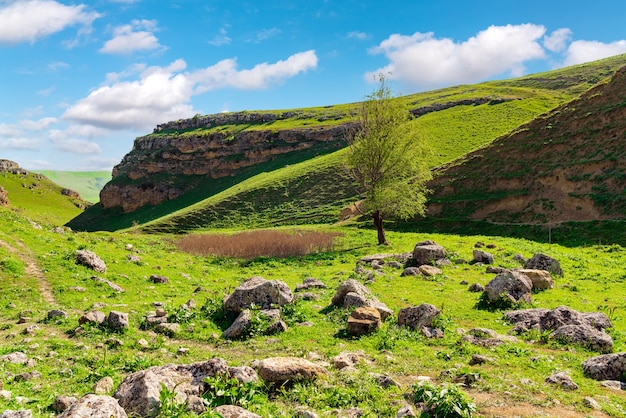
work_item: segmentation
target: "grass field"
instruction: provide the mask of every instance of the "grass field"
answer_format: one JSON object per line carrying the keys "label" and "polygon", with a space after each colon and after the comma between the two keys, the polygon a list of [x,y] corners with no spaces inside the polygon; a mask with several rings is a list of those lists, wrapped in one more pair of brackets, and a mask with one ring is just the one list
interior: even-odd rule
{"label": "grass field", "polygon": [[36,172],[44,175],[54,182],[62,186],[78,192],[82,198],[91,203],[97,203],[99,200],[99,193],[106,183],[111,180],[111,173],[108,171],[64,171],[42,170]]}

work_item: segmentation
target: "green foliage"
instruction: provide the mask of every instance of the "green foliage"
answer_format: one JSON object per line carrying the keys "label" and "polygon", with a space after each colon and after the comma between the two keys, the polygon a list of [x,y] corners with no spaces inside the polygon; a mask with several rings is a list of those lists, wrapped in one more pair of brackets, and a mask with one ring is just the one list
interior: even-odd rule
{"label": "green foliage", "polygon": [[0,269],[5,272],[12,275],[13,277],[18,278],[23,276],[25,272],[25,268],[23,263],[16,259],[11,256],[5,256],[0,262]]}
{"label": "green foliage", "polygon": [[261,384],[257,382],[247,382],[243,383],[236,379],[223,374],[219,374],[214,377],[208,377],[203,381],[207,384],[207,389],[203,396],[209,407],[215,407],[223,405],[236,405],[244,408],[267,399]]}
{"label": "green foliage", "polygon": [[161,383],[161,389],[159,395],[160,407],[156,418],[179,418],[187,416],[188,410],[187,406],[185,402],[179,402],[176,398],[176,393],[175,389],[169,390],[165,384]]}
{"label": "green foliage", "polygon": [[426,410],[423,415],[434,418],[471,418],[476,409],[475,405],[471,400],[457,385],[445,384],[438,386],[428,382],[421,382],[412,386],[413,394],[415,402],[424,402],[426,406]]}
{"label": "green foliage", "polygon": [[428,161],[429,150],[426,142],[409,123],[409,112],[402,101],[393,98],[384,78],[381,74],[379,87],[361,105],[357,118],[359,128],[353,133],[348,135],[349,151],[347,161],[349,170],[359,185],[364,198],[364,209],[373,215],[379,231],[379,244],[385,243],[380,218],[390,216],[402,219],[407,219],[424,212],[426,201],[424,183],[431,178]]}
{"label": "green foliage", "polygon": [[290,326],[307,321],[308,317],[306,310],[304,309],[304,305],[301,299],[295,299],[294,301],[281,307],[281,318]]}

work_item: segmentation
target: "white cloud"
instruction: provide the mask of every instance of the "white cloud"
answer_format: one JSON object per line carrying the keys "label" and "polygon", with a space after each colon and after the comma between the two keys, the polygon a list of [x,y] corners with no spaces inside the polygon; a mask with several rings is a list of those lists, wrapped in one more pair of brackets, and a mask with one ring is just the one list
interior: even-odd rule
{"label": "white cloud", "polygon": [[62,151],[74,154],[83,155],[96,154],[100,154],[101,150],[100,146],[95,142],[79,139],[52,139],[51,141],[56,149]]}
{"label": "white cloud", "polygon": [[601,59],[620,54],[626,53],[626,40],[621,40],[610,43],[604,43],[596,41],[589,41],[579,40],[571,43],[568,48],[564,64],[565,66],[574,65],[582,63]]}
{"label": "white cloud", "polygon": [[89,27],[95,19],[102,17],[99,13],[85,11],[86,5],[67,6],[53,0],[29,0],[10,3],[4,7],[0,7],[0,43],[14,44],[22,42],[32,42],[61,31],[70,26],[78,25]]}
{"label": "white cloud", "polygon": [[288,59],[271,64],[265,63],[259,64],[248,70],[238,70],[235,59],[221,61],[214,65],[200,70],[185,72],[186,62],[180,59],[165,67],[134,67],[139,70],[138,79],[127,81],[122,80],[130,75],[127,72],[124,76],[106,75],[109,82],[68,108],[62,118],[82,124],[108,129],[120,130],[125,129],[146,130],[166,121],[189,117],[196,113],[190,103],[192,96],[216,89],[230,87],[241,89],[260,89],[283,81],[300,73],[316,67],[317,58],[313,50],[292,55]]}
{"label": "white cloud", "polygon": [[282,31],[280,29],[273,27],[275,28],[266,29],[262,30],[257,33],[256,33],[254,41],[255,43],[259,43],[279,35]]}
{"label": "white cloud", "polygon": [[36,121],[30,120],[21,120],[18,125],[23,129],[29,131],[40,131],[46,129],[57,122],[57,119],[53,117],[46,117]]}
{"label": "white cloud", "polygon": [[224,28],[220,28],[219,33],[219,34],[215,36],[212,40],[208,41],[208,43],[214,46],[230,45],[228,44],[230,44],[232,40],[231,38],[227,36],[227,30]]}
{"label": "white cloud", "polygon": [[32,138],[24,137],[2,138],[0,136],[0,149],[9,150],[38,150],[40,145],[40,140]]}
{"label": "white cloud", "polygon": [[159,42],[156,36],[152,33],[157,30],[157,25],[155,20],[143,20],[134,20],[128,25],[120,26],[114,29],[113,38],[107,41],[99,51],[103,53],[114,54],[130,54],[136,51],[161,49],[164,48]]}
{"label": "white cloud", "polygon": [[567,28],[561,28],[544,37],[543,43],[546,49],[555,52],[559,52],[565,50],[572,36],[572,31]]}
{"label": "white cloud", "polygon": [[195,94],[226,87],[248,90],[266,88],[272,84],[281,82],[300,73],[317,67],[318,59],[314,50],[297,53],[284,60],[272,64],[262,63],[248,70],[237,70],[237,59],[229,59],[221,61],[214,65],[190,74],[189,77],[195,86]]}
{"label": "white cloud", "polygon": [[438,87],[444,85],[472,83],[507,72],[514,76],[518,76],[524,74],[524,63],[529,60],[545,58],[545,53],[538,41],[546,32],[544,26],[529,24],[518,25],[492,26],[463,42],[458,43],[448,38],[436,39],[433,33],[416,33],[410,36],[394,34],[369,51],[373,54],[384,54],[390,61],[388,65],[366,74],[366,79],[371,82],[378,73],[390,74],[390,78],[398,79],[410,84],[422,87]]}
{"label": "white cloud", "polygon": [[368,33],[356,31],[352,31],[347,34],[348,39],[349,38],[351,38],[359,40],[367,40],[369,37]]}

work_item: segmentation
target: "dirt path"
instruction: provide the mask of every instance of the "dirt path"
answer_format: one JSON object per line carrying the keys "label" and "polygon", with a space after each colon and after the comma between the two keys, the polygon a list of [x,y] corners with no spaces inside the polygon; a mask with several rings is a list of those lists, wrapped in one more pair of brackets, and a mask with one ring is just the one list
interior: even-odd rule
{"label": "dirt path", "polygon": [[53,293],[52,287],[45,277],[44,273],[37,264],[35,254],[26,246],[22,242],[18,241],[19,250],[13,247],[4,241],[0,240],[0,245],[8,249],[12,253],[19,257],[25,265],[26,276],[36,278],[39,285],[39,289],[42,296],[46,303],[50,305],[55,305],[56,303]]}

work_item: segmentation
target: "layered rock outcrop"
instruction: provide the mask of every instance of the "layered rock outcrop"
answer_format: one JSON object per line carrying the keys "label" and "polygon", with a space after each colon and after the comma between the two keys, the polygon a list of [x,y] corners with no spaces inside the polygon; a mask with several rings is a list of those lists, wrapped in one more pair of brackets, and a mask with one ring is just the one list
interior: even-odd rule
{"label": "layered rock outcrop", "polygon": [[[100,202],[104,208],[121,207],[126,214],[148,204],[153,205],[176,198],[188,191],[184,181],[175,181],[176,176],[204,176],[213,179],[235,175],[239,170],[272,160],[284,154],[315,148],[340,148],[345,146],[344,135],[350,126],[345,124],[277,130],[244,130],[250,125],[270,122],[278,118],[285,119],[285,114],[279,115],[241,112],[232,114],[207,116],[172,122],[158,126],[153,134],[136,138],[133,148],[113,170],[113,180],[104,187],[100,194]],[[242,125],[239,132],[230,128],[222,130],[210,129],[220,125]],[[197,135],[192,132],[198,130]]]}

